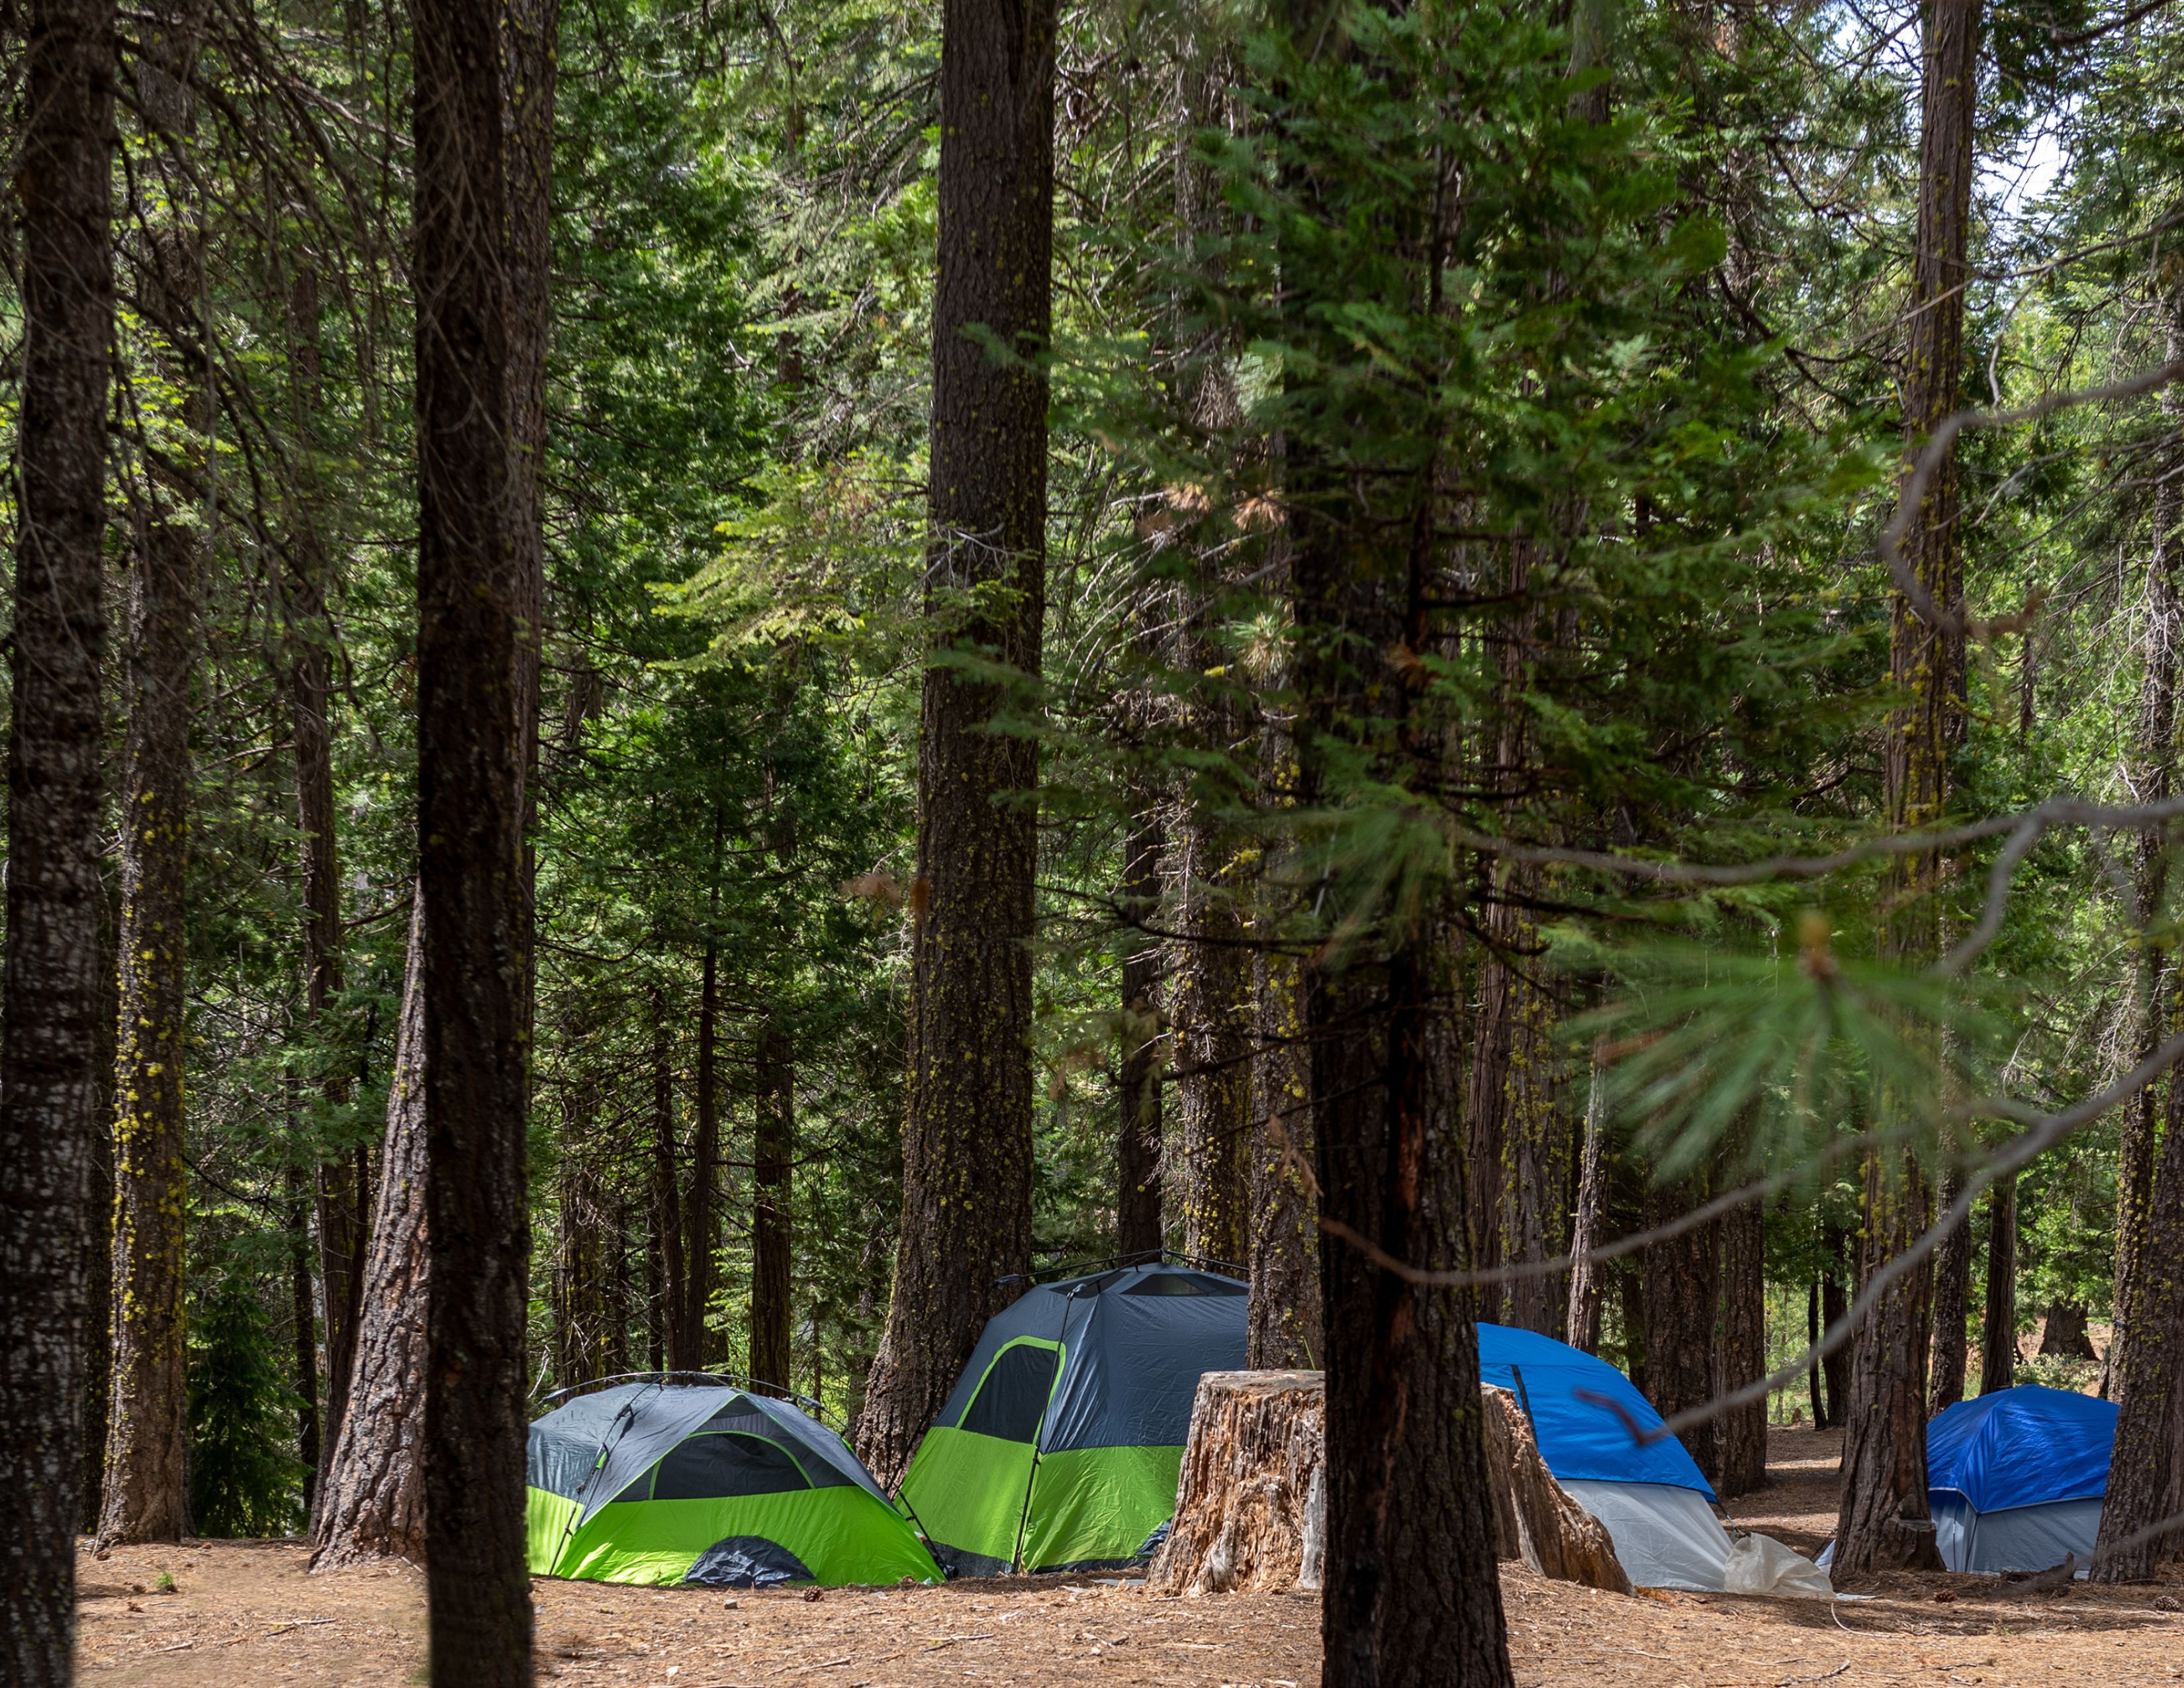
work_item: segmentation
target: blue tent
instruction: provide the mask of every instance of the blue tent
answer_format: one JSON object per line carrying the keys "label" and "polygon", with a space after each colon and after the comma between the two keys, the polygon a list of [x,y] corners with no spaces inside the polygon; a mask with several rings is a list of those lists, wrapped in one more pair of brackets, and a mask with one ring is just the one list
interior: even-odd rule
{"label": "blue tent", "polygon": [[2020,1385],[1951,1406],[1932,1421],[1926,1434],[1930,1500],[1941,1555],[1950,1569],[1962,1571],[2042,1570],[2060,1563],[2066,1553],[2075,1552],[2081,1565],[2090,1563],[2108,1477],[2119,1408],[2112,1402],[2034,1385]]}
{"label": "blue tent", "polygon": [[1683,1445],[1672,1435],[1648,1442],[1639,1439],[1663,1423],[1659,1414],[1622,1372],[1603,1360],[1551,1338],[1525,1330],[1482,1323],[1478,1326],[1482,1382],[1513,1390],[1527,1412],[1542,1455],[1558,1480],[1579,1479],[1658,1484],[1691,1489],[1712,1501],[1715,1494]]}
{"label": "blue tent", "polygon": [[1722,1590],[1730,1541],[1711,1510],[1714,1493],[1683,1445],[1672,1435],[1644,1440],[1663,1423],[1660,1415],[1619,1370],[1594,1356],[1533,1332],[1483,1323],[1477,1327],[1483,1382],[1515,1393],[1533,1428],[1543,1458],[1560,1485],[1607,1527],[1626,1573],[1636,1585],[1714,1591]]}

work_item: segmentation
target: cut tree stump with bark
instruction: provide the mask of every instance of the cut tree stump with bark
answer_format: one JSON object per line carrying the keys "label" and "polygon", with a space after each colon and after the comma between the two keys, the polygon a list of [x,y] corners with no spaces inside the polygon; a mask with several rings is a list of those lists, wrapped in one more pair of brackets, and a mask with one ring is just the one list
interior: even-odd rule
{"label": "cut tree stump with bark", "polygon": [[1505,1561],[1521,1559],[1531,1570],[1547,1577],[1622,1594],[1632,1593],[1631,1581],[1620,1564],[1607,1529],[1562,1488],[1544,1462],[1529,1423],[1513,1392],[1487,1384],[1481,1389],[1488,1470],[1494,1490],[1497,1524],[1497,1556]]}
{"label": "cut tree stump with bark", "polygon": [[[1318,1589],[1324,1539],[1325,1379],[1318,1371],[1211,1372],[1200,1378],[1173,1524],[1148,1573],[1148,1591],[1167,1596]],[[1604,1527],[1559,1486],[1539,1451],[1529,1422],[1512,1392],[1487,1385],[1481,1391],[1487,1466],[1493,1490],[1499,1559],[1520,1561],[1541,1575],[1627,1595],[1632,1589]]]}
{"label": "cut tree stump with bark", "polygon": [[1319,1585],[1317,1575],[1305,1577],[1309,1547],[1317,1547],[1324,1530],[1307,1528],[1316,1482],[1323,1496],[1326,1395],[1323,1373],[1306,1371],[1210,1372],[1199,1378],[1173,1525],[1148,1574],[1148,1591],[1169,1594],[1269,1591]]}

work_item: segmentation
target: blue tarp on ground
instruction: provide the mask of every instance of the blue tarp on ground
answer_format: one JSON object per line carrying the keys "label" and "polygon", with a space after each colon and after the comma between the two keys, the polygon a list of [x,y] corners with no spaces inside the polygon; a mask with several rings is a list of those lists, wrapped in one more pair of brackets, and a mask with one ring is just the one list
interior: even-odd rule
{"label": "blue tarp on ground", "polygon": [[1661,1416],[1621,1372],[1607,1362],[1551,1338],[1521,1329],[1481,1323],[1478,1329],[1483,1382],[1513,1390],[1528,1412],[1543,1457],[1557,1479],[1662,1485],[1693,1490],[1712,1501],[1714,1493],[1684,1446],[1673,1435],[1648,1442],[1640,1438],[1663,1424]]}
{"label": "blue tarp on ground", "polygon": [[2109,1401],[2031,1385],[2020,1385],[1952,1406],[1930,1422],[1926,1436],[1930,1490],[1959,1494],[1975,1511],[1982,1513],[2057,1501],[2101,1497],[2105,1491],[2119,1408]]}

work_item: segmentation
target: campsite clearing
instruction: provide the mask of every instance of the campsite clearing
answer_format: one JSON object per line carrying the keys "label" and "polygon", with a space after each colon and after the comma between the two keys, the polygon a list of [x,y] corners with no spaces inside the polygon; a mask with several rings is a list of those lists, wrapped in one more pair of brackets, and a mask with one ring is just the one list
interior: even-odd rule
{"label": "campsite clearing", "polygon": [[[535,1579],[539,1680],[576,1688],[959,1688],[970,1685],[1312,1688],[1319,1675],[1318,1603],[1314,1596],[1276,1593],[1164,1599],[1114,1576],[963,1579],[939,1588],[735,1592]],[[2019,1688],[2168,1688],[2184,1682],[2184,1579],[2114,1590],[2078,1584],[2060,1596],[2014,1600],[1997,1579],[1946,1574],[1895,1577],[1866,1585],[1878,1597],[1852,1604],[1747,1599],[1716,1595],[1612,1596],[1502,1567],[1516,1680],[1524,1688],[1859,1688],[1878,1684]],[[282,1684],[398,1688],[423,1680],[423,1579],[401,1565],[310,1575],[301,1542],[199,1542],[179,1547],[127,1547],[79,1560],[81,1679],[109,1688],[217,1688]],[[1830,1524],[1840,1435],[1799,1429],[1772,1435],[1769,1488],[1730,1505],[1736,1520],[1812,1552]]]}
{"label": "campsite clearing", "polygon": [[[539,1679],[573,1688],[933,1688],[978,1684],[1312,1687],[1318,1675],[1318,1606],[1312,1596],[1246,1594],[1184,1600],[1076,1578],[959,1582],[939,1589],[827,1591],[815,1602],[793,1590],[740,1593],[728,1609],[720,1592],[538,1580]],[[2166,1688],[2184,1678],[2184,1614],[2156,1609],[2158,1598],[2184,1604],[2184,1583],[2008,1602],[1992,1581],[1957,1576],[1908,1579],[1880,1600],[1846,1606],[1685,1595],[1630,1598],[1604,1594],[1502,1568],[1517,1680],[1526,1688],[1794,1688],[1798,1685],[1943,1684],[1998,1688]],[[106,1562],[82,1558],[81,1680],[116,1688],[214,1688],[286,1684],[398,1688],[422,1680],[422,1578],[399,1567],[308,1575],[301,1544],[205,1543],[178,1548],[118,1548]],[[163,1569],[176,1579],[176,1593],[152,1592]]]}

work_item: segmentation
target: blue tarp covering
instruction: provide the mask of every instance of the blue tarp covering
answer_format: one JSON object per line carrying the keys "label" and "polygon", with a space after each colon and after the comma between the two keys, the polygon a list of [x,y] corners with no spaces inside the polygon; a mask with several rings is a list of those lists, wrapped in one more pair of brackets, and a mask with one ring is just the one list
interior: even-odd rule
{"label": "blue tarp covering", "polygon": [[2104,1496],[2119,1408],[2112,1402],[2034,1385],[2020,1385],[1952,1406],[1931,1421],[1926,1435],[1930,1490],[1958,1494],[1978,1513]]}
{"label": "blue tarp covering", "polygon": [[[1621,1372],[1607,1362],[1550,1338],[1524,1330],[1482,1323],[1478,1330],[1483,1382],[1513,1390],[1528,1411],[1542,1456],[1557,1479],[1657,1484],[1691,1489],[1713,1501],[1713,1492],[1689,1454],[1674,1436],[1643,1442],[1638,1437],[1662,1424],[1661,1416]],[[1622,1409],[1584,1397],[1587,1395],[1603,1397]]]}

